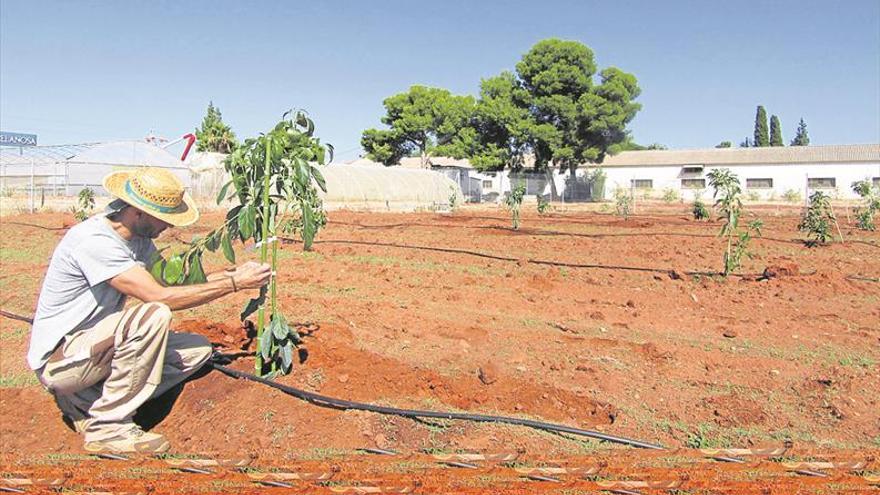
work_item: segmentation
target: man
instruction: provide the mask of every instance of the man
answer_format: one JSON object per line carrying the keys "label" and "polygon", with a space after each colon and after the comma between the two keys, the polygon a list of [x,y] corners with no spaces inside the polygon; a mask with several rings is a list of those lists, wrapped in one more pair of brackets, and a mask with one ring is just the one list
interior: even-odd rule
{"label": "man", "polygon": [[[171,446],[161,434],[144,432],[132,420],[139,406],[185,380],[209,360],[212,350],[208,340],[199,335],[170,332],[171,311],[202,305],[238,290],[259,288],[269,281],[271,267],[251,262],[230,270],[209,275],[205,284],[166,287],[157,282],[146,269],[158,252],[152,240],[169,227],[191,225],[200,216],[191,197],[186,193],[180,180],[165,169],[144,168],[131,172],[114,172],[103,179],[104,188],[116,198],[105,212],[71,228],[54,251],[41,291],[31,334],[28,362],[44,386],[53,394],[62,413],[72,421],[76,430],[84,435],[85,450],[92,452],[164,452]],[[123,308],[128,295],[143,302]]]}

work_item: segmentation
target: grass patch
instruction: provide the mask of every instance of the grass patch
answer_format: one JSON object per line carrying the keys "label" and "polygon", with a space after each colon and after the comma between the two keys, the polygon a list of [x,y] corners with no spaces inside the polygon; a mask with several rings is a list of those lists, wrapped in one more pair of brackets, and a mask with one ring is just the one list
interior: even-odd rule
{"label": "grass patch", "polygon": [[20,373],[8,373],[0,374],[0,388],[24,388],[41,384],[32,370]]}

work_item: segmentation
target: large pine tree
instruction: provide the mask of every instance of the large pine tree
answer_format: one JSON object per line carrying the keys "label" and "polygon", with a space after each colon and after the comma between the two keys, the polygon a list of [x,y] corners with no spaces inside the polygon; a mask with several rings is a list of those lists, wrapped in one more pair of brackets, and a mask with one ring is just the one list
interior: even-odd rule
{"label": "large pine tree", "polygon": [[776,115],[772,115],[770,121],[770,146],[784,146],[780,122]]}
{"label": "large pine tree", "polygon": [[753,146],[758,147],[766,147],[770,145],[767,117],[764,107],[759,105],[757,108],[754,131],[754,141]]}
{"label": "large pine tree", "polygon": [[807,131],[806,124],[802,117],[800,120],[795,138],[790,142],[791,146],[809,146],[810,140]]}

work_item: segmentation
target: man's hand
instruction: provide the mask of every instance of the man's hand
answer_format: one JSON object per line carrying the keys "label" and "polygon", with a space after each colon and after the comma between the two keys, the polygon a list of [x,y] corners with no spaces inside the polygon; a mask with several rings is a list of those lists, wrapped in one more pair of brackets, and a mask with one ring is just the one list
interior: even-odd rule
{"label": "man's hand", "polygon": [[236,286],[240,289],[254,289],[259,288],[267,284],[271,277],[271,266],[264,263],[262,264],[250,261],[238,267],[237,266],[233,272],[227,271],[227,275],[233,278]]}

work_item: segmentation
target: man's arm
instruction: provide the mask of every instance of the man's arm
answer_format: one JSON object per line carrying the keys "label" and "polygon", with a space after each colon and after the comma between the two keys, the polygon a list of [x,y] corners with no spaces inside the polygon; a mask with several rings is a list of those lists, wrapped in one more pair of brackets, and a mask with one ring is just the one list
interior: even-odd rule
{"label": "man's arm", "polygon": [[258,288],[266,284],[269,280],[271,272],[271,266],[264,264],[249,263],[238,268],[227,276],[217,276],[212,280],[205,283],[183,286],[162,286],[140,265],[133,267],[114,277],[109,280],[110,285],[120,292],[146,302],[160,302],[166,304],[173,310],[187,309],[207,303],[237,290]]}

